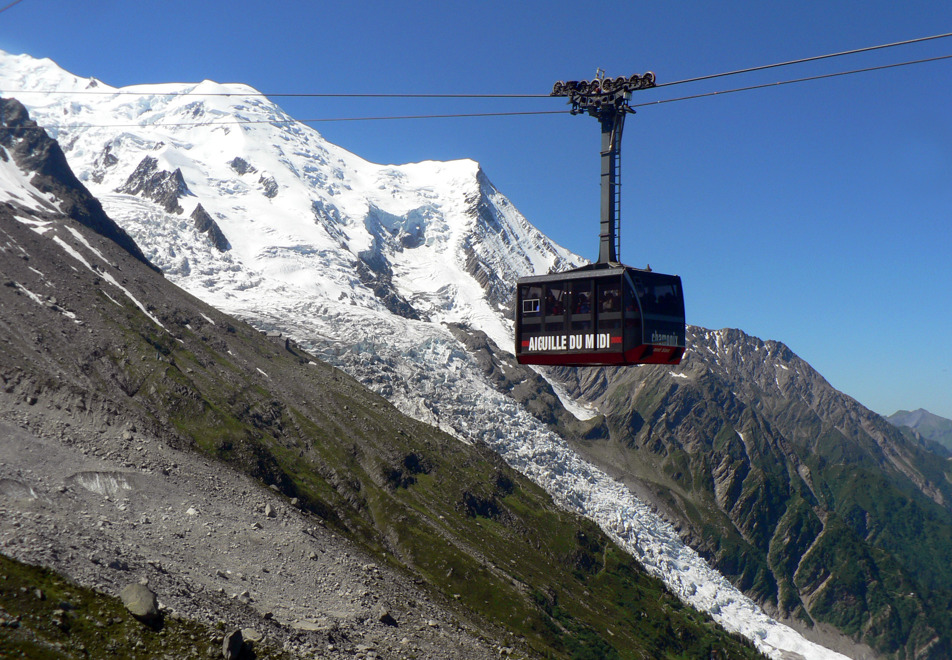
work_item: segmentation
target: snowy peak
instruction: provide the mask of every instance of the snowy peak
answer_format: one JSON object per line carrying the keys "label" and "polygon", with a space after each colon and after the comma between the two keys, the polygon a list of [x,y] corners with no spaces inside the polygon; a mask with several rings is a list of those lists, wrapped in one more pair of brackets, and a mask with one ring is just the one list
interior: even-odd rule
{"label": "snowy peak", "polygon": [[38,92],[36,99],[46,95],[52,90],[64,92],[91,91],[101,89],[107,91],[112,89],[94,78],[81,78],[65,71],[48,58],[34,58],[25,54],[15,55],[0,50],[0,58],[4,72],[2,92],[8,96],[15,92]]}
{"label": "snowy peak", "polygon": [[22,96],[37,120],[62,142],[74,170],[164,272],[182,278],[178,283],[192,292],[223,292],[236,277],[241,291],[361,307],[411,319],[462,323],[482,328],[501,346],[510,342],[512,283],[521,275],[562,268],[581,259],[550,242],[519,213],[472,160],[391,165],[374,165],[324,140],[317,131],[295,121],[249,86],[217,83],[138,85],[119,89],[67,73],[49,61],[6,55],[0,57],[0,88],[31,92]]}

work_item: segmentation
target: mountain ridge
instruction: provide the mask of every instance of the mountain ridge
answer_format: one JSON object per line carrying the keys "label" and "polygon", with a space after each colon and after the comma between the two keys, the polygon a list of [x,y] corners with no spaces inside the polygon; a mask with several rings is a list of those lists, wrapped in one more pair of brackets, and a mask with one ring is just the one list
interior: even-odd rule
{"label": "mountain ridge", "polygon": [[[779,616],[798,618],[811,625],[821,622],[848,630],[880,651],[905,645],[907,654],[944,653],[946,622],[940,603],[950,587],[944,566],[950,559],[948,465],[937,463],[919,443],[909,441],[877,415],[833,388],[782,343],[758,340],[736,330],[708,331],[689,327],[689,350],[678,379],[642,369],[630,371],[613,382],[588,381],[585,373],[561,375],[577,379],[566,386],[591,400],[605,414],[611,437],[595,445],[580,446],[581,453],[600,465],[613,464],[615,473],[678,522],[680,534],[735,583]],[[839,561],[831,547],[834,540],[844,544]],[[877,616],[874,602],[885,603],[887,616]]]}
{"label": "mountain ridge", "polygon": [[945,451],[946,456],[952,451],[952,420],[935,415],[921,408],[914,411],[898,411],[885,418],[894,426],[910,428],[921,437],[930,442],[940,445]]}
{"label": "mountain ridge", "polygon": [[[193,101],[176,96],[166,108],[161,96],[134,106],[143,109],[144,136],[121,138],[130,148],[125,155],[109,132],[83,131],[70,151],[81,177],[90,180],[106,147],[116,160],[96,188],[111,212],[149,252],[150,258],[181,286],[262,329],[284,331],[309,349],[356,375],[407,413],[468,441],[505,441],[492,446],[556,490],[563,487],[545,478],[553,452],[566,462],[557,471],[591,471],[566,454],[562,440],[501,398],[492,412],[472,408],[494,397],[448,330],[433,321],[457,323],[483,329],[499,346],[511,342],[507,313],[485,299],[484,287],[465,271],[463,241],[479,217],[487,227],[503,218],[510,236],[501,255],[486,251],[488,272],[507,273],[506,282],[524,273],[574,262],[575,257],[554,247],[507,203],[486,201],[482,214],[465,192],[485,190],[489,179],[477,180],[478,166],[470,160],[454,164],[425,163],[408,166],[373,166],[345,177],[348,164],[363,162],[327,144],[309,129],[292,125],[287,134],[274,138],[266,125],[241,126],[242,143],[267,133],[266,144],[277,144],[277,150],[266,155],[254,147],[240,158],[257,171],[235,177],[232,127],[207,124],[204,147],[215,159],[206,165],[196,159],[198,144],[180,129],[153,128],[157,122],[184,120],[195,115],[224,117],[234,103],[238,118],[289,119],[279,110],[261,101],[211,99],[204,111]],[[371,203],[400,219],[416,208],[432,207],[436,196],[443,195],[442,216],[431,216],[430,241],[416,249],[413,259],[384,240],[376,246],[388,254],[400,295],[428,314],[429,323],[385,315],[378,294],[359,285],[354,266],[375,243],[366,215]],[[216,219],[235,249],[216,255],[178,219],[149,200],[113,192],[139,164],[145,152],[154,153],[162,170],[180,167],[195,198]],[[738,619],[754,638],[764,640],[762,625],[784,637],[789,633],[763,622],[754,605],[730,593],[729,585],[717,581],[713,600],[744,602]],[[597,489],[582,481],[566,503],[577,509],[604,510],[599,489],[610,486],[597,478]],[[285,205],[314,208],[320,232],[293,223]],[[241,179],[250,175],[256,182],[266,172],[278,182],[279,193],[271,198]],[[308,261],[318,257],[322,281],[299,281]],[[128,116],[130,103],[122,96],[105,104],[120,116]],[[316,200],[283,170],[319,187]],[[254,218],[270,220],[269,234],[255,233]],[[272,246],[241,245],[251,236],[265,236]],[[353,186],[370,181],[372,193],[362,198]],[[452,372],[433,374],[426,364],[446,364]],[[61,103],[52,98],[42,111],[61,112]],[[499,439],[492,427],[508,427],[513,435]],[[231,196],[223,202],[207,199],[224,191]],[[235,214],[255,204],[255,216]],[[666,562],[650,559],[661,573]],[[634,502],[630,515],[642,515]],[[105,116],[96,125],[109,125]],[[383,337],[397,342],[386,346]]]}
{"label": "mountain ridge", "polygon": [[[464,238],[480,215],[486,225],[504,218],[510,234],[507,247],[524,255],[518,259],[496,257],[487,261],[488,272],[518,274],[523,267],[546,270],[559,263],[570,263],[576,258],[552,244],[505,202],[480,211],[459,192],[485,190],[489,179],[477,180],[478,166],[471,161],[370,167],[354,176],[375,186],[398,180],[409,190],[374,187],[369,199],[398,219],[416,208],[432,206],[435,195],[447,190],[442,215],[430,216],[430,241],[417,249],[423,261],[393,260],[404,300],[414,299],[431,317],[428,323],[390,314],[377,295],[360,283],[355,271],[360,253],[374,245],[365,224],[368,205],[343,178],[343,166],[359,159],[325,143],[312,130],[294,125],[286,136],[270,139],[270,129],[256,123],[237,135],[234,127],[210,125],[205,147],[213,152],[213,177],[198,176],[197,147],[181,129],[153,128],[159,118],[176,119],[150,101],[137,103],[122,95],[104,97],[107,106],[117,105],[121,118],[138,107],[146,135],[113,135],[98,127],[70,136],[65,128],[53,129],[71,145],[69,155],[81,178],[90,183],[116,218],[174,282],[262,330],[282,331],[312,352],[360,376],[371,389],[385,394],[400,410],[472,444],[500,438],[488,428],[508,426],[513,433],[507,440],[508,461],[529,466],[540,480],[550,469],[540,463],[566,451],[560,439],[482,381],[481,373],[442,322],[476,326],[506,344],[510,320],[485,298],[483,286],[465,270]],[[138,166],[147,150],[167,172],[180,167],[190,190],[222,229],[234,249],[221,254],[182,217],[140,197],[114,192]],[[730,603],[738,624],[763,647],[811,648],[791,631],[769,622],[755,605],[718,580],[706,598]],[[24,69],[0,57],[0,78],[54,88],[84,87],[86,83],[59,70],[37,70],[33,61]],[[236,153],[227,145],[234,139],[244,143],[264,130],[269,136],[264,143],[278,146],[270,156],[253,147],[239,155],[246,166],[234,168]],[[236,102],[241,113],[257,111],[260,117],[285,122],[287,116],[260,99]],[[585,481],[570,502],[575,511],[589,499],[602,497]],[[277,169],[279,164],[308,182],[324,186],[313,196]],[[45,103],[32,108],[59,118],[63,112],[61,99],[45,96]],[[278,182],[279,194],[269,198],[256,184],[265,171]],[[258,222],[267,218],[271,224],[262,246],[247,242]],[[175,110],[195,115],[196,105],[175,96]],[[303,264],[319,265],[320,281],[304,275]],[[294,201],[308,210],[305,216],[281,206]],[[209,197],[225,191],[233,197],[216,203]],[[427,364],[446,364],[450,370],[434,373]],[[97,113],[89,108],[77,111],[87,121]],[[213,97],[210,110],[220,111],[221,98]],[[311,154],[306,160],[295,160],[292,151]],[[195,86],[159,86],[163,92]],[[94,125],[106,126],[111,122],[103,115]],[[299,138],[295,150],[281,145]],[[344,215],[347,208],[357,209],[358,217]],[[576,464],[568,455],[563,471]],[[437,179],[416,180],[418,172]],[[104,176],[93,176],[108,161]],[[301,224],[301,218],[314,218],[314,224]],[[246,258],[256,267],[243,270]],[[485,403],[496,409],[473,409]],[[664,572],[656,560],[655,575]]]}

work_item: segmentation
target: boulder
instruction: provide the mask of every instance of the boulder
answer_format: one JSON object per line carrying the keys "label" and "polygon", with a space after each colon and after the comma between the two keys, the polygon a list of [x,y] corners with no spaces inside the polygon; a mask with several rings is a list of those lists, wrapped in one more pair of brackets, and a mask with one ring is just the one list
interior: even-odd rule
{"label": "boulder", "polygon": [[156,596],[147,586],[137,583],[127,585],[120,591],[120,598],[123,604],[132,615],[141,620],[147,622],[153,622],[161,619]]}
{"label": "boulder", "polygon": [[235,630],[224,636],[222,647],[222,655],[225,660],[237,660],[241,653],[244,642],[241,630]]}
{"label": "boulder", "polygon": [[374,614],[376,619],[380,622],[388,626],[396,627],[398,624],[394,617],[391,614],[388,609],[381,605],[377,607]]}

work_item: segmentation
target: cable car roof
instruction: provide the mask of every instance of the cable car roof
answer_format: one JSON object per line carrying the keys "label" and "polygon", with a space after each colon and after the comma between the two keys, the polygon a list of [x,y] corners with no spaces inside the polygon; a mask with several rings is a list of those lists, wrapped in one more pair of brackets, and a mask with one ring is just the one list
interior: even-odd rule
{"label": "cable car roof", "polygon": [[670,278],[674,276],[661,274],[649,269],[642,269],[629,266],[616,262],[605,263],[597,262],[564,272],[527,276],[519,278],[518,283],[522,284],[541,283],[555,281],[564,281],[594,277],[604,277],[618,275],[632,271],[649,275],[649,277],[658,276]]}

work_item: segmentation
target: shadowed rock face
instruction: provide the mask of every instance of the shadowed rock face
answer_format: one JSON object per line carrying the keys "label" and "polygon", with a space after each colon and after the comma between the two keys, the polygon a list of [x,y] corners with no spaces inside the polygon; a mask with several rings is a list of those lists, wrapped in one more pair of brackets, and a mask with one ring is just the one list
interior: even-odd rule
{"label": "shadowed rock face", "polygon": [[231,249],[231,245],[216,222],[205,210],[201,204],[198,204],[190,217],[193,221],[195,227],[198,231],[207,235],[208,239],[215,248],[220,252],[224,252]]}
{"label": "shadowed rock face", "polygon": [[279,191],[279,187],[273,176],[261,176],[258,182],[265,197],[272,199],[276,197]]}
{"label": "shadowed rock face", "polygon": [[70,168],[61,147],[30,119],[25,107],[15,99],[0,99],[0,117],[6,130],[0,131],[0,143],[22,171],[32,173],[31,182],[40,192],[48,193],[58,200],[58,208],[67,216],[115,242],[139,260],[156,270],[128,234],[106,215],[100,203],[79,181]]}
{"label": "shadowed rock face", "polygon": [[241,175],[248,173],[253,173],[257,172],[257,169],[243,158],[237,156],[229,162],[229,164],[235,172]]}
{"label": "shadowed rock face", "polygon": [[140,162],[136,169],[116,192],[142,196],[155,202],[171,213],[179,213],[184,212],[178,200],[183,197],[190,194],[180,168],[172,172],[164,170],[159,170],[157,160],[150,156],[146,156]]}

